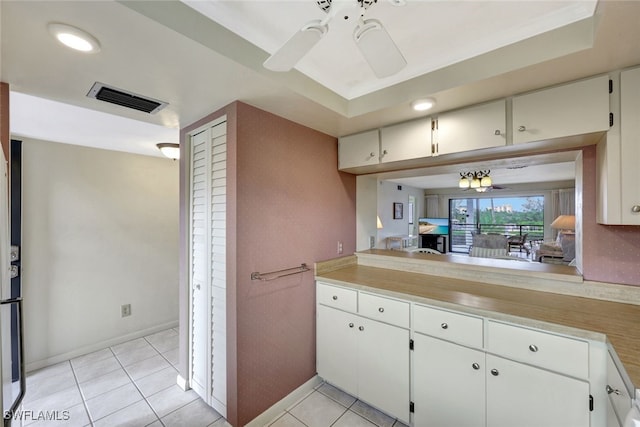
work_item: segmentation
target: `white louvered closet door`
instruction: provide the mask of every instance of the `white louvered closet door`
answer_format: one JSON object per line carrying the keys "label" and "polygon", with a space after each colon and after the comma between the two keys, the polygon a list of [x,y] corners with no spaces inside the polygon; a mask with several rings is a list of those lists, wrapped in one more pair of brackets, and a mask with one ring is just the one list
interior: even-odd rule
{"label": "white louvered closet door", "polygon": [[191,234],[191,376],[191,387],[208,403],[222,415],[226,417],[226,145],[226,121],[211,126],[191,135],[191,212],[190,216]]}

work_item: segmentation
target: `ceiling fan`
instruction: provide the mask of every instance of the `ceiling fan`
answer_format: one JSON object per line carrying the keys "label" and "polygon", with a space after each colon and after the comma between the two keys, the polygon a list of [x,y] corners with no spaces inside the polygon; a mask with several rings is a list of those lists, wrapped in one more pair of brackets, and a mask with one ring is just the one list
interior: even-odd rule
{"label": "ceiling fan", "polygon": [[[364,15],[368,8],[377,2],[377,0],[353,0],[360,6],[360,16],[353,33],[354,42],[377,77],[382,78],[390,76],[396,73],[406,66],[406,60],[380,21],[376,19],[365,19]],[[269,57],[262,65],[266,68],[273,71],[283,72],[291,70],[320,40],[329,30],[329,23],[347,3],[339,0],[316,0],[317,6],[327,14],[323,19],[310,21],[297,32],[278,50]],[[389,0],[393,5],[403,5],[406,0]]]}

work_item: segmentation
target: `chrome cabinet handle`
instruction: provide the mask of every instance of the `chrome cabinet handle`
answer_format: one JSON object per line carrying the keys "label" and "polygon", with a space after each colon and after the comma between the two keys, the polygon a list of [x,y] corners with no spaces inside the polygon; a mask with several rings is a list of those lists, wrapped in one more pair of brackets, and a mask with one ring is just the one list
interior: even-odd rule
{"label": "chrome cabinet handle", "polygon": [[478,370],[480,369],[480,365],[478,363],[474,363],[473,362],[472,367],[474,370]]}
{"label": "chrome cabinet handle", "polygon": [[493,376],[497,376],[499,375],[499,371],[496,369],[491,369],[491,371],[490,371]]}
{"label": "chrome cabinet handle", "polygon": [[332,298],[334,301],[338,299],[338,296],[334,295]]}
{"label": "chrome cabinet handle", "polygon": [[446,323],[442,323],[441,326],[441,328],[446,330],[447,328],[448,330],[448,324]]}
{"label": "chrome cabinet handle", "polygon": [[354,323],[350,323],[348,324],[349,328],[353,328],[354,327]]}
{"label": "chrome cabinet handle", "polygon": [[497,128],[494,132],[495,137],[496,136],[500,136],[501,135],[501,131],[498,129]]}
{"label": "chrome cabinet handle", "polygon": [[620,392],[620,390],[612,388],[610,385],[606,385],[606,390],[607,394],[614,394],[619,395],[623,394]]}
{"label": "chrome cabinet handle", "polygon": [[382,307],[381,307],[377,310],[381,313],[385,312],[384,311],[384,308]]}
{"label": "chrome cabinet handle", "polygon": [[358,329],[361,331],[364,331],[364,327],[362,326],[361,325]]}
{"label": "chrome cabinet handle", "polygon": [[529,344],[529,350],[534,353],[538,351],[538,347],[535,345],[531,344],[530,346]]}
{"label": "chrome cabinet handle", "polygon": [[519,132],[523,132],[526,131],[526,127],[524,126],[519,126],[518,129]]}
{"label": "chrome cabinet handle", "polygon": [[635,213],[639,213],[640,211],[640,205],[634,205],[631,209],[632,212]]}
{"label": "chrome cabinet handle", "polygon": [[375,157],[375,153],[373,152],[370,153],[370,158],[371,158]]}

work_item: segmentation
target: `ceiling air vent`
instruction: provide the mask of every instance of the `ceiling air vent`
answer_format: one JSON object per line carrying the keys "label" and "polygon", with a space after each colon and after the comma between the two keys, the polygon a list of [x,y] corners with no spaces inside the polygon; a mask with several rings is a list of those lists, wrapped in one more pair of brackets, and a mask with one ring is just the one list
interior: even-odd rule
{"label": "ceiling air vent", "polygon": [[146,97],[124,90],[108,86],[102,83],[96,82],[87,94],[88,97],[133,109],[153,114],[159,111],[167,105],[168,103]]}

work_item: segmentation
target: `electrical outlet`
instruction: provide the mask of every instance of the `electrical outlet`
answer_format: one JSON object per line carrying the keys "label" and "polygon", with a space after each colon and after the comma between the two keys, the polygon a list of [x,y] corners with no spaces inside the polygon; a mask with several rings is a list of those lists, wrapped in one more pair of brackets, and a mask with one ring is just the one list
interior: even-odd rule
{"label": "electrical outlet", "polygon": [[337,252],[338,254],[342,254],[343,252],[343,243],[342,241],[338,241],[337,248]]}
{"label": "electrical outlet", "polygon": [[126,317],[131,315],[131,304],[126,304],[121,306],[121,317]]}
{"label": "electrical outlet", "polygon": [[372,250],[375,246],[375,236],[370,236],[370,248],[372,248]]}

